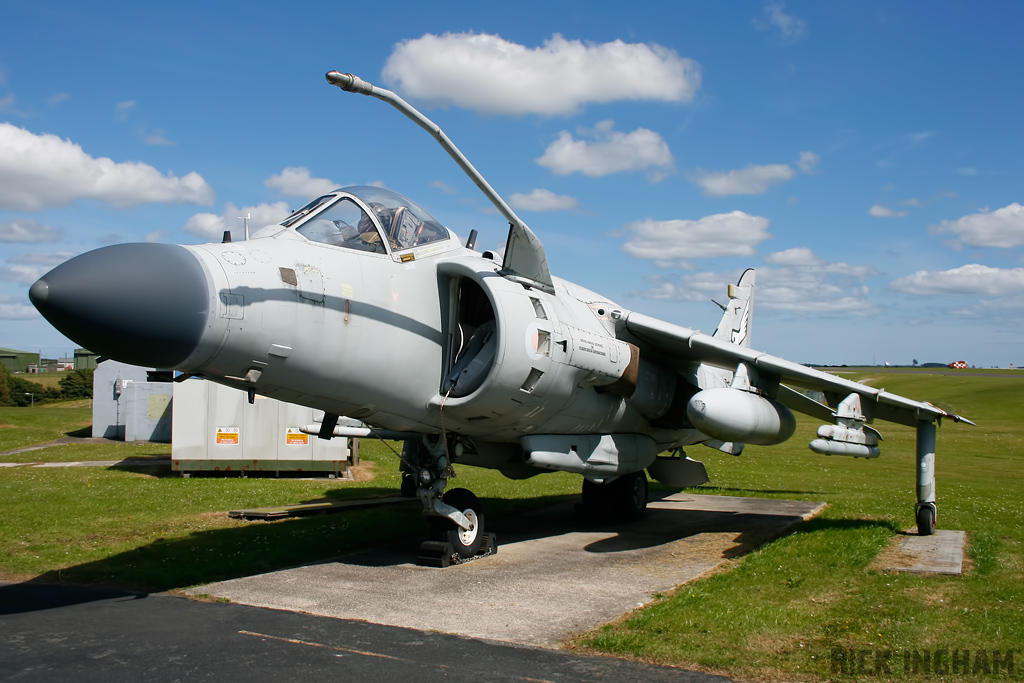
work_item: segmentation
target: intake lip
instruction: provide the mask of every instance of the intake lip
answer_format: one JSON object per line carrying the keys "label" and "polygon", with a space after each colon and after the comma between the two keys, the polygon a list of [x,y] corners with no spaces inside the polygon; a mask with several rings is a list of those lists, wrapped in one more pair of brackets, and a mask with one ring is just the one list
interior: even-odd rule
{"label": "intake lip", "polygon": [[132,364],[157,368],[178,368],[196,349],[202,337],[210,308],[210,294],[205,273],[198,259],[186,248],[176,245],[140,243],[108,246],[75,257],[55,268],[31,286],[28,297],[44,317],[68,338],[99,355]]}

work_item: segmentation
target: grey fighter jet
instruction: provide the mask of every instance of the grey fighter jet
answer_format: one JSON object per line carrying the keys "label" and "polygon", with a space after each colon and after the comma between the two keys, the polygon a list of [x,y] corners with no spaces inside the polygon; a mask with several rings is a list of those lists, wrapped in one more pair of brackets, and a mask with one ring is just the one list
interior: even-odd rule
{"label": "grey fighter jet", "polygon": [[[323,422],[306,428],[326,439],[339,434],[403,439],[404,490],[420,497],[436,538],[464,559],[477,553],[484,538],[484,519],[478,499],[466,489],[446,490],[454,462],[496,469],[514,479],[560,470],[582,474],[583,506],[628,519],[640,518],[647,504],[647,476],[678,488],[707,482],[705,467],[682,452],[697,443],[738,455],[745,444],[772,445],[786,441],[795,430],[794,410],[825,420],[810,448],[819,453],[874,458],[880,436],[868,423],[885,420],[917,428],[917,523],[920,534],[933,533],[936,516],[934,461],[937,421],[968,421],[931,404],[905,398],[751,349],[750,337],[755,277],[750,269],[729,290],[719,330],[710,336],[629,310],[599,294],[550,275],[542,244],[436,125],[393,93],[348,74],[329,72],[329,83],[388,102],[431,134],[510,222],[505,253],[476,250],[473,234],[466,244],[421,206],[392,191],[374,187],[344,187],[314,200],[278,224],[260,228],[247,241],[196,245],[126,244],[105,247],[73,258],[45,275],[30,288],[31,302],[67,337],[103,356],[140,365],[173,369],[243,390],[325,411]],[[824,404],[791,387],[822,392]]]}

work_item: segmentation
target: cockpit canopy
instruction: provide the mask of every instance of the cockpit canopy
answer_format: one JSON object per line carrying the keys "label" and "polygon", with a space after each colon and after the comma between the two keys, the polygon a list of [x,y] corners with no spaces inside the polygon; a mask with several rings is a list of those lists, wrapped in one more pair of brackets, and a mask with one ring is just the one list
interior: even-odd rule
{"label": "cockpit canopy", "polygon": [[294,213],[281,223],[286,227],[293,227],[300,234],[312,241],[330,245],[383,254],[410,249],[450,238],[450,232],[419,205],[390,190],[369,186],[354,186],[340,189],[316,199]]}

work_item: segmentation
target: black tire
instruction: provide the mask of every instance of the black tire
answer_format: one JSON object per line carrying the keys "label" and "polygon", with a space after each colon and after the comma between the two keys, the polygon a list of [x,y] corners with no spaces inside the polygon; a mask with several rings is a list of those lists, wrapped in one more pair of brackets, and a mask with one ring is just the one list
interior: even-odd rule
{"label": "black tire", "polygon": [[608,484],[598,484],[584,479],[582,489],[582,512],[588,517],[596,520],[615,521],[635,521],[641,519],[646,511],[648,488],[646,474],[642,471],[622,476]]}
{"label": "black tire", "polygon": [[919,536],[929,536],[934,534],[935,530],[935,518],[934,511],[929,505],[922,505],[917,509],[916,518]]}
{"label": "black tire", "polygon": [[595,483],[584,478],[582,485],[582,504],[583,508],[588,514],[597,515],[603,512],[607,511],[608,499],[608,487],[602,484]]}
{"label": "black tire", "polygon": [[403,473],[402,476],[400,490],[400,495],[404,497],[413,498],[417,496],[417,485],[415,479],[411,473]]}
{"label": "black tire", "polygon": [[448,518],[436,516],[430,517],[431,531],[433,540],[441,541],[450,543],[458,556],[463,559],[474,557],[480,549],[483,541],[484,527],[484,518],[479,501],[473,493],[466,489],[458,488],[446,492],[443,497],[444,502],[460,510],[474,523],[472,529],[464,530]]}
{"label": "black tire", "polygon": [[611,484],[614,504],[618,517],[628,521],[636,521],[645,516],[648,496],[648,484],[646,475],[644,471],[624,475]]}

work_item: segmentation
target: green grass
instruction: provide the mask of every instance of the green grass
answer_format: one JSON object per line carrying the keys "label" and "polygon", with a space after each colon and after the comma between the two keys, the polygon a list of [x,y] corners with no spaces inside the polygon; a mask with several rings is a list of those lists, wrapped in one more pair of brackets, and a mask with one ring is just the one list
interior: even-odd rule
{"label": "green grass", "polygon": [[47,388],[60,388],[59,381],[68,375],[66,372],[53,372],[51,373],[16,373],[14,376],[20,379],[24,379],[41,385]]}
{"label": "green grass", "polygon": [[59,439],[68,435],[89,436],[92,411],[87,400],[33,407],[0,407],[0,452]]}
{"label": "green grass", "polygon": [[[271,522],[249,522],[230,519],[225,513],[232,509],[276,506],[324,499],[396,495],[400,484],[397,457],[381,443],[363,441],[362,457],[375,463],[376,477],[368,482],[287,479],[171,477],[167,465],[140,470],[136,467],[0,468],[0,579],[23,580],[35,577],[41,581],[117,586],[153,591],[175,589],[326,559],[348,551],[403,539],[420,539],[427,529],[417,502],[387,508],[351,511],[341,514]],[[483,501],[490,515],[499,515],[553,503],[578,492],[579,481],[571,475],[558,474],[527,482],[509,480],[493,471],[459,467],[453,485],[471,488]],[[114,443],[65,445],[4,457],[4,461],[31,461],[108,460],[168,454],[168,446]]]}
{"label": "green grass", "polygon": [[[936,467],[940,527],[969,531],[971,570],[961,577],[888,574],[867,569],[877,553],[890,544],[898,531],[913,527],[915,469],[913,429],[879,423],[885,439],[880,459],[869,461],[815,455],[806,449],[817,423],[802,419],[796,436],[784,446],[749,449],[738,459],[698,447],[689,454],[706,463],[713,482],[697,492],[828,501],[829,507],[817,518],[733,564],[729,570],[680,588],[675,594],[578,640],[582,648],[721,672],[747,679],[845,679],[831,670],[829,655],[834,647],[871,650],[979,649],[1024,652],[1024,533],[1020,524],[1024,510],[1024,430],[1018,422],[1019,407],[1024,404],[1024,384],[1011,379],[891,374],[871,383],[903,395],[925,398],[977,421],[978,427],[945,423],[939,431]],[[921,674],[904,676],[902,654],[892,663],[892,679],[925,680]]]}
{"label": "green grass", "polygon": [[167,444],[137,443],[129,442],[113,442],[111,443],[75,443],[52,446],[37,450],[26,451],[0,456],[0,463],[70,462],[75,461],[103,461],[122,460],[126,458],[142,458],[165,457],[171,455],[171,446]]}

